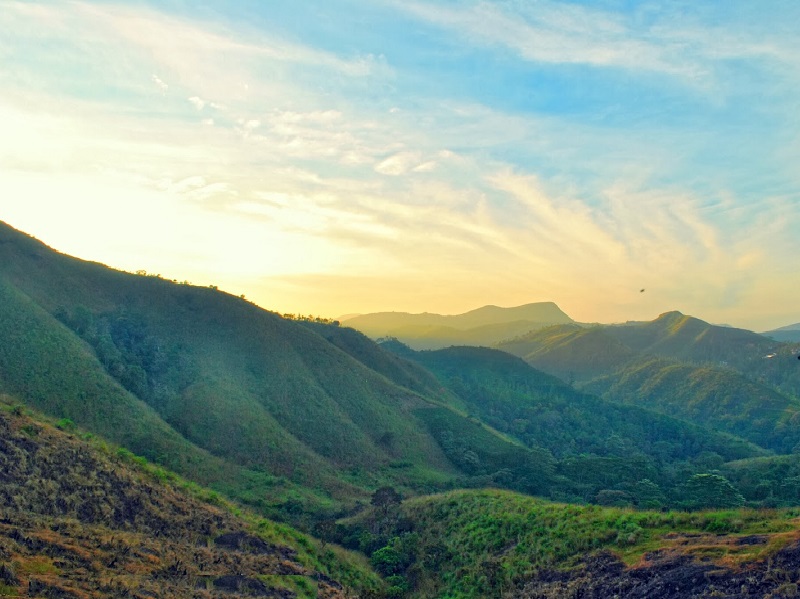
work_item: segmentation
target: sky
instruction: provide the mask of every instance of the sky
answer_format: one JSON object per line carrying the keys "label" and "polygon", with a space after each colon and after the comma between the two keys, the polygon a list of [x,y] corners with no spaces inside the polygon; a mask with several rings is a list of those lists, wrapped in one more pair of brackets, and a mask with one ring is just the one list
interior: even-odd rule
{"label": "sky", "polygon": [[133,272],[140,271],[240,294],[272,311],[332,316],[380,311],[459,313],[488,304],[510,306],[553,300],[574,319],[585,322],[647,321],[668,310],[759,331],[800,321],[800,39],[800,4],[794,0],[658,1],[297,0],[68,2],[0,0],[0,219],[62,252]]}

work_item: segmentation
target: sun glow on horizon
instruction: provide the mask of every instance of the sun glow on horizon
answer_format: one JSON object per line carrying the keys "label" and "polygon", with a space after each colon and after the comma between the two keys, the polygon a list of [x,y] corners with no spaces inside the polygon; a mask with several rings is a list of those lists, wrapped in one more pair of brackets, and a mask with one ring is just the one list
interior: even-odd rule
{"label": "sun glow on horizon", "polygon": [[362,8],[319,2],[303,14],[287,1],[266,8],[213,2],[200,13],[190,13],[182,3],[4,2],[0,26],[15,33],[0,40],[0,55],[9,67],[0,74],[0,219],[65,253],[130,271],[143,270],[243,294],[268,310],[336,315],[383,310],[458,314],[487,304],[510,306],[552,300],[577,321],[604,322],[644,319],[675,309],[707,320],[762,330],[798,321],[796,251],[800,221],[799,122],[793,93],[800,82],[798,38],[787,24],[800,9],[787,1],[753,12],[741,1],[739,18],[722,7],[680,12],[665,1],[649,11],[551,1],[529,6],[464,0],[445,7],[432,2],[382,3]]}

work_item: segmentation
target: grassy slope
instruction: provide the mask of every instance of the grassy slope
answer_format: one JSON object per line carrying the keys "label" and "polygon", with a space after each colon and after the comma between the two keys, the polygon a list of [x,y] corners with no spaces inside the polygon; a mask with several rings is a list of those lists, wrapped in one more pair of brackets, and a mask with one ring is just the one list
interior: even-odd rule
{"label": "grassy slope", "polygon": [[228,597],[249,596],[245,589],[286,589],[305,597],[345,597],[345,593],[332,577],[356,589],[379,588],[379,581],[356,556],[323,550],[318,543],[287,527],[247,515],[233,515],[232,507],[217,499],[214,506],[197,497],[214,498],[214,494],[188,485],[170,473],[145,463],[123,450],[114,451],[97,438],[88,439],[68,423],[62,433],[38,416],[34,420],[21,409],[0,402],[0,459],[3,475],[0,500],[3,515],[0,530],[0,595],[58,596],[62,597],[125,596],[216,597],[226,587]]}
{"label": "grassy slope", "polygon": [[189,443],[168,426],[151,408],[133,396],[107,375],[89,347],[19,291],[0,280],[0,336],[4,341],[0,346],[0,390],[33,398],[31,404],[38,409],[58,417],[69,418],[87,428],[127,446],[137,453],[153,458],[160,455],[166,456],[165,466],[182,471],[199,462],[215,463],[211,456]]}
{"label": "grassy slope", "polygon": [[[210,438],[198,435],[198,444],[180,434],[152,408],[126,390],[106,372],[91,349],[59,322],[19,291],[0,280],[0,338],[7,341],[0,346],[0,390],[22,396],[35,408],[59,418],[68,418],[88,429],[127,447],[132,451],[200,482],[217,488],[244,492],[255,484],[260,488],[258,497],[246,497],[262,502],[277,501],[282,495],[298,493],[295,485],[265,474],[263,465],[253,463],[254,470],[235,460],[230,460]],[[338,484],[330,468],[319,458],[279,429],[264,436],[271,443],[281,440],[281,433],[298,447],[292,458],[299,464],[311,464],[321,483]],[[220,438],[232,444],[249,422]],[[208,415],[210,411],[192,410],[186,416],[200,418]],[[299,494],[308,501],[319,501],[303,493]],[[240,421],[243,413],[234,413],[235,423]],[[232,404],[217,405],[217,411]]]}
{"label": "grassy slope", "polygon": [[[656,453],[655,447],[664,448],[669,441],[682,447],[694,446],[696,452],[716,451],[730,460],[761,453],[759,449],[740,440],[705,429],[641,408],[622,405],[577,391],[557,378],[534,369],[520,359],[500,351],[485,348],[456,347],[443,350],[416,353],[416,359],[433,372],[464,401],[470,411],[499,430],[509,433],[524,441],[527,445],[544,447],[557,456],[588,452],[603,453],[609,451],[605,445],[612,436],[629,445],[625,450],[627,455],[637,451]],[[676,458],[664,452],[658,459]]]}
{"label": "grassy slope", "polygon": [[748,331],[710,325],[700,320],[672,311],[651,322],[587,328],[568,325],[553,327],[502,343],[498,347],[522,357],[530,364],[567,380],[577,380],[583,389],[612,401],[634,404],[702,426],[741,437],[770,450],[785,453],[792,451],[800,439],[800,403],[793,393],[800,388],[800,369],[795,350]]}
{"label": "grassy slope", "polygon": [[773,387],[787,395],[800,399],[800,363],[796,358],[800,350],[800,343],[782,343],[746,330],[712,325],[701,320],[676,312],[667,312],[651,322],[613,327],[607,327],[607,333],[638,352],[680,360],[696,365],[734,369],[753,382]]}
{"label": "grassy slope", "polygon": [[[329,326],[290,321],[214,289],[181,285],[149,276],[130,275],[65,256],[8,227],[0,226],[0,282],[8,300],[0,304],[5,339],[23,335],[26,342],[5,344],[0,377],[6,389],[19,394],[51,414],[68,417],[146,455],[268,510],[283,489],[306,489],[298,501],[325,501],[309,494],[318,493],[340,501],[367,496],[368,490],[386,484],[425,489],[449,482],[458,472],[431,430],[427,409],[445,410],[448,420],[465,419],[436,381],[417,366],[398,361],[362,336]],[[226,479],[220,483],[218,472],[207,473],[210,464],[218,464]],[[498,436],[488,430],[485,438],[495,444]]]}
{"label": "grassy slope", "polygon": [[[601,491],[612,489],[625,501],[637,504],[653,500],[642,495],[637,484],[645,479],[657,485],[664,494],[659,501],[664,505],[680,502],[683,485],[693,473],[705,472],[716,466],[708,464],[708,455],[721,462],[767,454],[765,450],[744,440],[640,407],[620,404],[575,390],[555,377],[536,370],[515,356],[489,348],[457,347],[434,351],[414,352],[394,341],[383,345],[420,363],[432,372],[457,396],[468,413],[537,452],[542,470],[536,477],[538,486],[513,486],[546,497],[575,501],[595,501]],[[462,449],[490,445],[484,442],[470,444],[471,431],[440,420],[436,428],[462,440]],[[494,466],[500,462],[495,457],[473,449],[484,469],[479,472],[494,475],[486,484],[496,484],[504,479]]]}
{"label": "grassy slope", "polygon": [[[356,528],[375,525],[389,527],[383,539],[402,553],[410,541],[415,550],[401,574],[416,585],[415,597],[469,598],[500,596],[504,592],[517,597],[515,591],[544,571],[567,570],[580,564],[592,553],[604,550],[613,552],[627,564],[648,567],[645,555],[657,550],[674,551],[691,558],[704,559],[708,570],[716,568],[718,578],[725,567],[763,559],[798,539],[796,511],[769,511],[735,510],[702,513],[648,512],[552,503],[504,491],[484,490],[480,491],[460,491],[409,500],[403,503],[397,521],[403,527],[392,530],[390,522],[377,513],[350,524]],[[737,543],[736,539],[759,534],[757,543]]]}
{"label": "grassy slope", "polygon": [[723,360],[735,364],[742,364],[754,358],[759,360],[775,344],[762,336],[746,330],[729,327],[715,326],[696,318],[676,312],[667,312],[650,322],[631,325],[608,327],[608,333],[636,351],[682,359],[709,362]]}

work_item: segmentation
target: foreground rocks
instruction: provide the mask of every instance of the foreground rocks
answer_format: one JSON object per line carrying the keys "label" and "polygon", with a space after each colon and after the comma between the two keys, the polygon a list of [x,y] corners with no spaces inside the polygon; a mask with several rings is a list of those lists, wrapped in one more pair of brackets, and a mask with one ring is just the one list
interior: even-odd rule
{"label": "foreground rocks", "polygon": [[[571,571],[546,571],[524,585],[522,590],[506,595],[523,599],[692,599],[696,598],[769,599],[800,597],[800,544],[796,542],[765,560],[727,568],[708,560],[699,559],[694,555],[671,550],[660,551],[647,554],[640,564],[628,569],[615,555],[606,552],[585,560],[581,566]],[[740,543],[761,543],[767,539],[757,536],[739,538]]]}

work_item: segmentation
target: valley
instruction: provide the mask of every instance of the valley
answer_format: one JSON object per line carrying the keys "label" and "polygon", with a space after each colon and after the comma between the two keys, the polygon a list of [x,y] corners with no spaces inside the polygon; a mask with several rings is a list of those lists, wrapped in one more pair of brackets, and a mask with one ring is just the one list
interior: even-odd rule
{"label": "valley", "polygon": [[789,597],[800,575],[796,568],[800,479],[800,344],[711,324],[673,311],[650,321],[614,325],[578,324],[549,301],[510,309],[489,306],[457,316],[391,313],[332,320],[285,317],[218,289],[120,271],[67,256],[4,224],[0,224],[0,371],[3,489],[0,589],[8,596],[145,596],[454,597],[553,597],[625,589],[626,596],[677,597],[675,587],[695,596]]}

